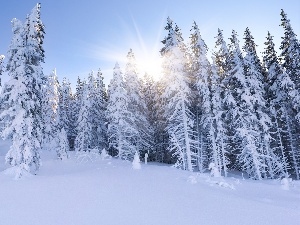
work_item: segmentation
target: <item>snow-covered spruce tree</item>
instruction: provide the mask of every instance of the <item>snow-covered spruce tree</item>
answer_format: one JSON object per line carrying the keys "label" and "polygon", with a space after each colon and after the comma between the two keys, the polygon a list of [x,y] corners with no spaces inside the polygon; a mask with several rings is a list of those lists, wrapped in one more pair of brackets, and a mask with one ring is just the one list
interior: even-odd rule
{"label": "snow-covered spruce tree", "polygon": [[167,119],[167,130],[170,136],[169,150],[174,153],[177,160],[175,166],[186,170],[193,171],[193,167],[195,167],[197,162],[196,149],[197,145],[196,144],[194,130],[194,116],[189,108],[191,104],[191,92],[187,78],[187,61],[185,45],[178,29],[174,30],[172,21],[169,17],[167,20],[167,25],[165,28],[168,32],[168,34],[162,42],[165,46],[161,49],[161,53],[163,60],[163,74],[168,81],[162,97],[166,100],[166,108],[165,115]]}
{"label": "snow-covered spruce tree", "polygon": [[93,145],[94,140],[93,139],[93,128],[91,110],[91,106],[89,85],[85,84],[83,87],[82,98],[82,102],[78,117],[77,126],[77,135],[75,141],[75,150],[77,154],[90,151],[94,146]]}
{"label": "snow-covered spruce tree", "polygon": [[242,99],[246,102],[249,107],[247,114],[251,115],[251,120],[255,127],[255,131],[261,135],[256,138],[258,142],[257,147],[262,155],[264,155],[264,161],[265,167],[263,171],[263,176],[265,177],[276,178],[274,177],[283,174],[282,167],[282,163],[279,158],[274,152],[270,145],[271,139],[270,133],[271,119],[270,119],[265,98],[264,79],[262,72],[261,64],[256,52],[256,46],[254,42],[253,37],[250,32],[248,27],[245,32],[245,38],[244,36],[245,43],[243,47],[245,52],[244,63],[244,69],[248,88],[246,89],[245,96],[242,93]]}
{"label": "snow-covered spruce tree", "polygon": [[99,69],[95,78],[95,91],[93,97],[94,95],[95,100],[93,103],[92,108],[92,112],[95,116],[94,123],[94,128],[96,132],[96,145],[100,151],[105,148],[107,148],[107,140],[106,133],[107,135],[106,119],[105,114],[107,103],[107,95],[105,87],[103,80],[103,76],[100,69]]}
{"label": "snow-covered spruce tree", "polygon": [[235,163],[239,165],[242,170],[246,171],[251,178],[258,179],[262,179],[262,175],[265,171],[265,166],[264,162],[265,158],[261,148],[259,148],[260,135],[257,118],[254,106],[255,100],[250,85],[250,81],[251,77],[245,75],[248,71],[248,67],[244,67],[244,63],[235,31],[233,31],[232,34],[230,46],[230,51],[229,68],[228,73],[223,82],[225,87],[224,94],[224,101],[226,120],[229,121],[227,128],[231,130],[231,147],[237,156]]}
{"label": "snow-covered spruce tree", "polygon": [[132,139],[138,135],[138,131],[132,125],[134,120],[134,116],[132,114],[128,109],[128,105],[129,101],[126,89],[126,85],[123,80],[122,73],[118,64],[116,63],[113,74],[113,78],[110,83],[108,87],[108,101],[106,113],[106,117],[108,124],[107,136],[108,136],[109,151],[111,155],[116,156],[122,159],[128,160],[132,160],[134,155],[137,150],[137,146],[134,145]]}
{"label": "snow-covered spruce tree", "polygon": [[143,156],[147,152],[152,151],[153,147],[153,131],[147,119],[147,110],[146,106],[145,101],[142,95],[142,85],[139,80],[137,72],[135,56],[131,49],[129,50],[127,57],[127,61],[124,78],[125,78],[125,82],[128,99],[128,108],[129,112],[133,115],[134,119],[129,121],[132,122],[131,126],[135,128],[136,131],[138,131],[137,136],[131,138],[133,146],[136,146],[138,153]]}
{"label": "snow-covered spruce tree", "polygon": [[271,130],[272,132],[272,147],[276,149],[276,153],[281,156],[282,166],[286,178],[291,174],[295,174],[298,180],[299,179],[300,159],[300,152],[296,146],[299,145],[296,130],[296,123],[295,118],[291,116],[293,98],[298,95],[293,81],[279,63],[276,53],[272,36],[268,33],[267,40],[265,43],[265,50],[263,54],[264,66],[265,64],[267,70],[266,85],[267,98],[272,118],[273,125]]}
{"label": "snow-covered spruce tree", "polygon": [[[235,170],[234,161],[235,163],[235,156],[232,152],[232,149],[235,149],[234,142],[234,135],[236,131],[233,125],[234,121],[234,111],[236,108],[236,103],[233,94],[235,93],[236,83],[235,78],[231,79],[230,72],[230,55],[229,50],[223,36],[223,31],[218,28],[218,35],[216,36],[215,49],[213,53],[214,68],[215,70],[212,75],[211,82],[217,82],[219,85],[215,87],[218,88],[219,96],[213,96],[212,92],[212,98],[216,98],[215,101],[220,101],[213,103],[212,107],[214,112],[214,116],[218,116],[220,118],[214,118],[220,122],[218,122],[219,130],[217,136],[220,140],[219,146],[222,150],[222,162],[224,170],[224,174],[227,167],[225,169],[225,164],[231,164],[227,166]],[[240,64],[240,68],[234,72],[238,72],[243,69]],[[211,86],[213,93],[213,86]],[[228,156],[228,161],[227,159],[226,155]],[[213,108],[217,107],[217,109]]]}
{"label": "snow-covered spruce tree", "polygon": [[223,88],[220,81],[221,77],[218,75],[217,68],[215,62],[214,57],[211,58],[213,62],[211,66],[210,81],[210,88],[211,110],[211,119],[212,121],[210,131],[211,135],[215,134],[215,146],[212,151],[218,155],[211,158],[217,158],[213,161],[218,161],[218,166],[217,168],[221,175],[223,170],[225,178],[227,177],[228,169],[228,165],[230,161],[229,158],[228,142],[229,142],[225,125],[224,120],[224,116],[223,101],[222,96]]}
{"label": "snow-covered spruce tree", "polygon": [[172,155],[168,150],[169,140],[169,136],[166,127],[167,127],[166,110],[166,105],[167,103],[163,96],[164,91],[167,84],[167,78],[162,76],[162,80],[155,82],[154,87],[154,94],[153,117],[155,122],[154,123],[154,151],[156,152],[155,161],[167,163],[171,164],[176,162],[176,160],[174,161],[172,157]]}
{"label": "snow-covered spruce tree", "polygon": [[72,92],[70,82],[64,77],[62,82],[59,88],[59,103],[60,117],[60,121],[62,125],[67,133],[68,137],[74,136],[71,128],[74,122],[71,117],[71,113],[73,109],[72,106]]}
{"label": "snow-covered spruce tree", "polygon": [[106,128],[105,124],[106,122],[105,118],[106,102],[106,93],[105,88],[103,83],[103,79],[101,71],[99,70],[96,78],[93,71],[89,74],[88,79],[87,86],[90,105],[89,113],[90,117],[89,120],[92,126],[92,140],[90,148],[97,148],[100,152],[104,148],[106,148]]}
{"label": "snow-covered spruce tree", "polygon": [[81,80],[78,76],[76,87],[76,89],[75,93],[71,95],[71,98],[69,98],[70,103],[69,104],[72,110],[69,111],[69,120],[71,121],[69,125],[69,129],[67,131],[68,135],[73,135],[68,137],[71,149],[75,147],[74,146],[73,144],[75,139],[77,135],[77,124],[80,108],[81,108],[82,100],[83,87],[86,82],[85,80]]}
{"label": "snow-covered spruce tree", "polygon": [[44,27],[40,19],[40,4],[37,4],[28,16],[24,25],[17,20],[13,20],[13,29],[14,35],[8,53],[8,63],[7,68],[10,79],[6,84],[3,90],[2,97],[5,101],[7,109],[2,112],[1,118],[9,118],[7,125],[2,132],[3,138],[12,138],[12,145],[6,156],[6,162],[15,168],[15,174],[18,179],[28,172],[36,173],[40,165],[40,160],[39,151],[42,138],[42,125],[41,108],[42,86],[44,82],[44,77],[41,64],[44,60],[44,51],[42,47],[44,34]]}
{"label": "snow-covered spruce tree", "polygon": [[58,128],[59,120],[59,85],[56,73],[56,70],[53,70],[51,74],[47,77],[47,81],[43,87],[42,112],[42,116],[44,125],[43,139],[42,144],[42,148],[50,150],[51,148],[55,148],[55,138],[58,134],[58,132],[59,126]]}
{"label": "snow-covered spruce tree", "polygon": [[145,73],[142,80],[142,88],[141,90],[142,96],[145,102],[146,108],[146,117],[150,127],[153,132],[152,136],[153,138],[153,145],[152,150],[148,153],[150,154],[147,153],[149,157],[149,161],[157,161],[157,153],[155,137],[155,130],[157,119],[156,121],[155,110],[156,110],[155,106],[156,102],[155,103],[156,93],[156,84],[152,76],[151,76],[147,73]]}
{"label": "snow-covered spruce tree", "polygon": [[[96,84],[94,75],[94,71],[91,71],[88,76],[87,84],[86,85],[87,91],[88,92],[83,94],[88,96],[89,105],[87,110],[88,112],[89,117],[88,119],[90,124],[92,128],[91,133],[91,137],[90,148],[96,148],[98,143],[97,138],[98,137],[97,132],[97,122],[96,122],[98,118],[96,106],[97,101],[96,98]],[[82,99],[83,100],[82,103],[86,100],[84,95]]]}
{"label": "snow-covered spruce tree", "polygon": [[[297,119],[295,128],[296,136],[300,136],[300,43],[298,39],[291,26],[290,21],[287,17],[286,13],[281,9],[281,25],[284,29],[284,37],[282,37],[282,41],[279,49],[282,50],[280,57],[282,65],[293,82],[295,86],[295,94],[292,98],[291,106],[293,107],[293,110],[290,110],[289,113],[292,118],[296,117]],[[300,146],[300,143],[298,143],[298,150]]]}
{"label": "snow-covered spruce tree", "polygon": [[194,22],[192,29],[190,49],[191,49],[191,66],[190,71],[192,79],[193,78],[191,87],[193,91],[193,101],[194,107],[192,107],[196,118],[196,122],[195,126],[197,135],[198,146],[197,147],[197,160],[198,170],[201,172],[205,171],[208,167],[209,149],[212,149],[213,160],[217,166],[219,162],[216,151],[215,134],[213,124],[211,114],[211,104],[209,84],[209,78],[211,70],[209,61],[206,56],[208,49],[205,43],[201,37],[199,29],[196,23]]}

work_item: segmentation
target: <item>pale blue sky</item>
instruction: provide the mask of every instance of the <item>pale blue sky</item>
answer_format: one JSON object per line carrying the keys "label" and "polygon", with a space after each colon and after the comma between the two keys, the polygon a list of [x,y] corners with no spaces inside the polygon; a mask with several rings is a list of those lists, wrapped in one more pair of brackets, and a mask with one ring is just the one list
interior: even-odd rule
{"label": "pale blue sky", "polygon": [[[300,0],[253,0],[249,1],[239,0],[211,0],[170,0],[132,1],[112,0],[108,1],[94,0],[77,1],[73,0],[40,0],[42,7],[41,16],[46,28],[44,48],[46,52],[46,57],[44,67],[44,73],[49,74],[53,68],[57,68],[57,72],[60,79],[64,76],[68,77],[74,86],[78,76],[85,77],[92,70],[102,69],[107,84],[112,75],[112,69],[117,60],[123,66],[128,50],[132,48],[140,65],[141,74],[147,69],[151,73],[158,73],[159,49],[163,46],[160,42],[167,33],[162,29],[166,23],[166,17],[170,16],[182,30],[186,42],[188,38],[193,20],[197,22],[201,33],[210,50],[214,48],[215,37],[219,28],[223,29],[227,41],[233,28],[238,32],[241,45],[243,44],[243,33],[246,27],[250,28],[257,44],[259,53],[263,50],[263,44],[268,30],[274,37],[277,49],[284,31],[280,26],[280,9],[283,8],[287,13],[296,34],[300,37]],[[33,0],[3,0],[1,4],[0,25],[0,53],[5,55],[12,36],[10,20],[15,17],[24,21],[27,15],[37,2]]]}

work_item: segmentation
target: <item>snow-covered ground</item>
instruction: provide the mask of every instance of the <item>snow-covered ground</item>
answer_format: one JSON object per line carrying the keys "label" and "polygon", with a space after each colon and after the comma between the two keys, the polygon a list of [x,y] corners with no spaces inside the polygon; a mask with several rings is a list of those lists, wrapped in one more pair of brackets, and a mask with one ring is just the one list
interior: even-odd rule
{"label": "snow-covered ground", "polygon": [[[37,176],[26,177],[21,180],[15,180],[10,176],[0,171],[0,224],[7,225],[97,225],[101,224],[108,225],[112,224],[119,225],[166,225],[197,225],[201,224],[206,225],[215,224],[244,225],[249,224],[300,225],[300,182],[295,180],[289,190],[285,190],[278,180],[259,181],[245,180],[236,175],[225,179],[210,178],[208,174],[201,174],[187,172],[172,168],[168,165],[148,163],[147,165],[143,164],[140,170],[134,170],[131,163],[115,159],[97,160],[93,162],[79,163],[72,154],[70,159],[62,162],[55,160],[55,154],[50,152],[42,152],[43,165]],[[6,144],[0,142],[0,170],[3,171],[6,167],[4,163],[4,156],[7,150]]]}

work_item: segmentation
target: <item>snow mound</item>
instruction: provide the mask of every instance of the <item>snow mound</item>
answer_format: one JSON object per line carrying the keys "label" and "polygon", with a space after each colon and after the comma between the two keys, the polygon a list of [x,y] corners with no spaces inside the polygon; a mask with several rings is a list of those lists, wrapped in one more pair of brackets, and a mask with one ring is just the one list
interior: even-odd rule
{"label": "snow mound", "polygon": [[88,149],[87,151],[78,151],[75,156],[76,157],[76,161],[79,163],[83,163],[94,162],[100,159],[101,157],[100,153],[99,155],[99,150],[96,148],[92,149]]}
{"label": "snow mound", "polygon": [[196,184],[197,182],[197,177],[193,175],[190,175],[188,178],[188,182],[192,184]]}
{"label": "snow mound", "polygon": [[[15,177],[13,178],[17,180],[20,179],[29,178],[33,176],[32,174],[16,166],[17,167],[12,167],[7,169],[2,172],[2,174],[3,174],[10,177]],[[19,175],[23,174],[22,175],[22,176]]]}
{"label": "snow mound", "polygon": [[234,185],[227,182],[221,177],[217,177],[213,178],[209,178],[205,181],[208,183],[212,186],[216,185],[224,188],[228,188],[234,190],[235,190],[235,186]]}
{"label": "snow mound", "polygon": [[290,186],[293,186],[293,182],[292,178],[283,178],[281,181],[281,188],[284,190],[290,190]]}

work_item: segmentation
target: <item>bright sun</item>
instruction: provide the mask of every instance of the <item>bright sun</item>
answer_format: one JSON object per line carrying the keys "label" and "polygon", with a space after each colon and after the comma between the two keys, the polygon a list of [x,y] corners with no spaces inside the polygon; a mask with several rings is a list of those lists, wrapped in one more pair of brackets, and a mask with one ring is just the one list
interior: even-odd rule
{"label": "bright sun", "polygon": [[161,59],[159,56],[153,55],[149,56],[146,55],[141,57],[140,56],[136,57],[138,70],[140,76],[144,76],[145,73],[147,73],[153,77],[153,79],[157,81],[158,80],[161,78]]}

